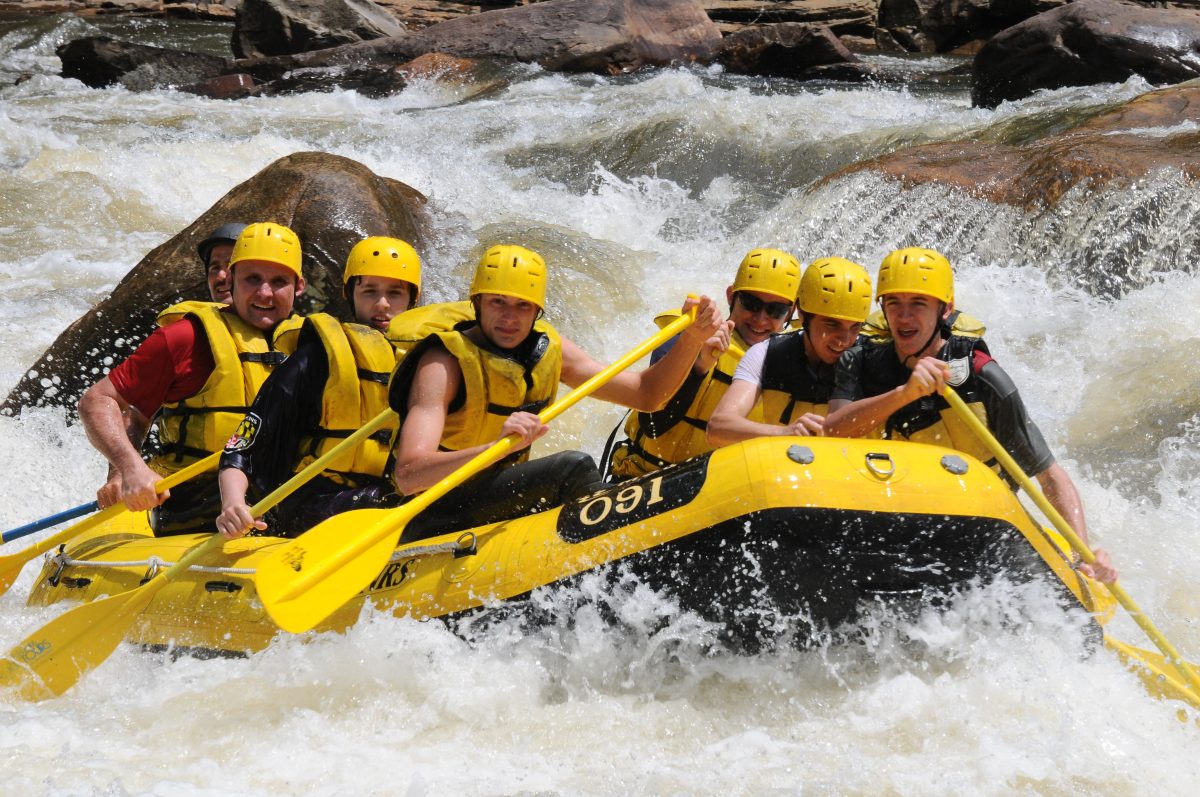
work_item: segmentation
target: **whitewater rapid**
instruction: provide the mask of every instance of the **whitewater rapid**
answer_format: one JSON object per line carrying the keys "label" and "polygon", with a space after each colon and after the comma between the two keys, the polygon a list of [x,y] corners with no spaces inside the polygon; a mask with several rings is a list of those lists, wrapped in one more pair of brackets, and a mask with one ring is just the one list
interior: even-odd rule
{"label": "whitewater rapid", "polygon": [[[0,26],[0,76],[32,75],[0,89],[0,389],[7,391],[45,348],[145,255],[258,170],[293,151],[322,150],[355,159],[428,195],[437,234],[427,255],[426,295],[430,301],[459,298],[471,269],[466,257],[479,240],[503,233],[543,251],[552,265],[550,320],[598,357],[613,358],[652,331],[651,317],[692,291],[721,295],[743,253],[758,245],[780,246],[807,262],[825,254],[851,257],[874,271],[887,250],[919,243],[945,251],[956,265],[959,306],[988,323],[988,341],[1084,496],[1093,538],[1113,553],[1126,586],[1179,648],[1200,660],[1200,389],[1188,356],[1200,334],[1182,320],[1199,304],[1197,187],[1174,175],[1152,175],[1128,191],[1070,194],[1056,210],[1030,214],[929,185],[909,192],[869,172],[813,187],[836,168],[911,144],[981,135],[1105,107],[1149,90],[1140,82],[1048,92],[989,111],[971,108],[966,85],[928,80],[904,86],[808,86],[681,68],[614,78],[550,74],[527,66],[495,71],[496,87],[416,82],[395,97],[372,101],[347,92],[222,102],[166,91],[94,90],[58,77],[54,46],[96,28],[74,17]],[[714,650],[705,623],[634,583],[613,594],[587,578],[577,592],[557,598],[565,619],[539,631],[503,624],[467,641],[441,627],[368,612],[348,634],[287,638],[249,659],[201,661],[121,649],[63,698],[34,705],[0,693],[0,793],[95,795],[326,794],[401,795],[784,795],[1191,794],[1200,778],[1197,726],[1177,721],[1175,706],[1151,700],[1109,654],[1080,659],[1082,618],[1064,613],[1038,589],[1001,583],[966,593],[950,611],[905,619],[878,610],[861,626],[861,643],[746,657]],[[10,465],[0,491],[0,526],[7,528],[88,500],[103,478],[103,462],[61,410],[39,410],[0,420],[0,446]],[[597,453],[620,411],[587,402],[561,419],[543,451],[575,446]],[[23,606],[37,569],[32,563],[0,602],[0,642],[9,646],[62,610]],[[227,27],[105,23],[153,44],[185,38],[219,50]],[[1095,291],[1088,270],[1109,261],[1135,269],[1116,295]],[[879,59],[887,70],[946,70],[958,61]],[[1115,635],[1150,648],[1129,620],[1117,619]]]}

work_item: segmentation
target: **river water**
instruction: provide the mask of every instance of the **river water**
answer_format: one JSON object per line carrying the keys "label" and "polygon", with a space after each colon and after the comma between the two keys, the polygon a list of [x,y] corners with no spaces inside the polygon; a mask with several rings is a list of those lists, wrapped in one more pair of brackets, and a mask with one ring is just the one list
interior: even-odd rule
{"label": "river water", "polygon": [[[1085,497],[1093,538],[1113,553],[1129,591],[1189,659],[1200,660],[1200,389],[1200,371],[1185,365],[1200,333],[1178,324],[1200,301],[1200,276],[1194,274],[1200,193],[1176,175],[1154,175],[1125,190],[1071,194],[1052,212],[997,207],[936,186],[906,191],[869,173],[817,185],[816,180],[844,165],[910,144],[978,136],[1019,143],[1149,90],[1142,82],[1050,92],[991,111],[973,109],[962,78],[921,79],[902,86],[812,86],[683,68],[615,78],[550,74],[528,66],[498,71],[492,90],[417,82],[395,97],[375,101],[344,92],[223,103],[175,93],[92,90],[58,77],[57,44],[102,29],[78,18],[55,17],[0,26],[0,390],[7,391],[52,340],[153,248],[187,225],[232,187],[287,153],[318,149],[352,158],[429,195],[438,233],[427,261],[429,299],[458,298],[469,278],[468,252],[483,238],[507,235],[545,252],[553,267],[550,318],[585,348],[611,359],[651,332],[651,316],[691,291],[720,294],[746,249],[779,245],[806,261],[836,253],[874,268],[891,248],[922,243],[945,252],[957,266],[959,305],[989,324],[989,342]],[[368,795],[779,795],[1192,794],[1200,776],[1198,728],[1175,719],[1178,706],[1156,702],[1107,653],[1079,659],[1081,618],[1062,614],[1038,589],[1001,583],[970,591],[947,612],[903,619],[878,611],[861,625],[861,642],[747,657],[712,649],[711,630],[661,596],[635,586],[616,596],[587,581],[564,600],[580,606],[574,620],[536,631],[503,625],[469,643],[440,627],[368,612],[349,634],[285,639],[248,660],[171,660],[123,648],[61,699],[34,705],[0,693],[0,793],[75,795],[357,794]],[[0,420],[0,445],[13,471],[0,487],[0,526],[7,528],[89,499],[103,477],[102,461],[61,411],[41,410]],[[103,31],[142,41],[222,52],[229,33],[221,24],[105,21]],[[620,412],[586,402],[559,422],[544,450],[570,446],[598,452]],[[62,610],[23,607],[37,568],[31,564],[0,602],[0,642],[12,644]],[[960,61],[875,58],[890,73],[945,72]],[[1130,621],[1120,619],[1114,635],[1150,648]],[[601,608],[622,618],[618,627],[599,622]]]}

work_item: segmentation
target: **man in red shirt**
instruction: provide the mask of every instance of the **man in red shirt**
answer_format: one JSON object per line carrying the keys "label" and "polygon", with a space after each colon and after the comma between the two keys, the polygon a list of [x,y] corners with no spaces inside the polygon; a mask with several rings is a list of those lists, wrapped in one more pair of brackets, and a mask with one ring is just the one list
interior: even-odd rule
{"label": "man in red shirt", "polygon": [[[299,239],[292,230],[269,222],[248,225],[236,240],[231,257],[232,289],[231,305],[188,303],[160,314],[159,327],[136,351],[84,394],[78,408],[89,440],[109,461],[108,479],[96,495],[102,508],[122,501],[133,511],[157,508],[170,498],[171,492],[156,493],[155,485],[163,476],[223,448],[271,370],[287,357],[301,321],[292,315],[294,300],[304,290]],[[220,505],[212,476],[177,492],[176,500],[151,517],[156,533],[181,533],[209,526]],[[153,419],[162,451],[146,462],[139,451]],[[188,522],[166,524],[163,512]]]}

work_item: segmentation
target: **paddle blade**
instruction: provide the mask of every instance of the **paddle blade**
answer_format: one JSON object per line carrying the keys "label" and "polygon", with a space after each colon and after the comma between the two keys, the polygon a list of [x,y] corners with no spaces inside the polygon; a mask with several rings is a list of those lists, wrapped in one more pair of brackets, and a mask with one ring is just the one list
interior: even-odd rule
{"label": "paddle blade", "polygon": [[[263,559],[257,566],[255,580],[258,596],[271,617],[280,628],[296,634],[307,631],[349,601],[387,565],[398,542],[396,533],[369,535],[363,533],[393,514],[394,510],[357,510],[337,515],[325,521]],[[343,559],[336,569],[328,570],[322,577],[305,581],[304,576],[318,565]],[[360,550],[348,548],[353,542],[371,539],[370,544]]]}
{"label": "paddle blade", "polygon": [[0,556],[0,595],[4,594],[12,585],[20,573],[24,565],[29,561],[29,557],[19,554],[11,555]]}
{"label": "paddle blade", "polygon": [[73,608],[27,637],[10,650],[5,659],[0,659],[0,687],[15,690],[27,700],[36,701],[59,695],[71,688],[83,675],[104,661],[122,640],[138,614],[150,601],[157,590],[157,584],[166,582],[161,578],[157,578],[140,588]]}
{"label": "paddle blade", "polygon": [[[1179,700],[1187,703],[1196,709],[1200,709],[1200,697],[1185,684],[1175,667],[1159,653],[1135,647],[1105,635],[1105,645],[1116,653],[1141,679],[1148,692],[1157,697]],[[1197,665],[1191,664],[1191,668],[1195,669]]]}
{"label": "paddle blade", "polygon": [[0,596],[10,588],[26,563],[49,550],[126,512],[125,504],[118,504],[102,510],[88,518],[61,531],[15,554],[0,556]]}

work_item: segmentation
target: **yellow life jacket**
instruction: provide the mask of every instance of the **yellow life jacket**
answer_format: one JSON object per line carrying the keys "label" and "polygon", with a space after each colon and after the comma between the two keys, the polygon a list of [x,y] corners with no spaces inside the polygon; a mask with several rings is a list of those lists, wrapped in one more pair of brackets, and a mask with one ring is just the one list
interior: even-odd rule
{"label": "yellow life jacket", "polygon": [[[951,448],[968,454],[980,460],[1008,480],[1002,468],[986,446],[941,395],[931,395],[913,402],[894,413],[885,422],[884,435],[885,439],[899,439]],[[974,415],[987,427],[988,420],[973,362],[976,348],[987,354],[987,344],[977,337],[952,335],[936,356],[951,364],[950,383]]]}
{"label": "yellow life jacket", "polygon": [[828,405],[834,384],[834,367],[822,363],[813,369],[808,360],[801,330],[772,335],[769,340],[760,383],[762,414],[765,423],[788,427],[797,419],[808,412],[823,416],[828,415]]}
{"label": "yellow life jacket", "polygon": [[180,319],[185,315],[210,308],[220,309],[229,305],[219,302],[196,300],[185,300],[169,306],[160,312],[156,318],[156,325],[161,327]]}
{"label": "yellow life jacket", "polygon": [[246,323],[225,305],[211,302],[184,302],[167,308],[156,318],[160,327],[190,315],[201,323],[214,360],[214,370],[198,393],[181,401],[164,404],[156,416],[157,435],[162,451],[148,463],[159,473],[171,473],[222,448],[238,426],[261,386],[274,368],[293,352],[303,318],[294,314],[266,332]]}
{"label": "yellow life jacket", "polygon": [[[652,427],[649,413],[632,412],[625,425],[626,439],[614,447],[610,468],[611,473],[622,478],[633,478],[714,450],[706,438],[707,425],[712,413],[732,382],[734,372],[748,345],[735,330],[731,337],[731,344],[704,377],[692,401],[676,422],[666,429]],[[680,310],[657,315],[655,321],[661,328],[680,316]],[[761,406],[756,404],[748,417],[755,421],[763,421]]]}
{"label": "yellow life jacket", "polygon": [[433,333],[453,330],[458,323],[475,320],[474,307],[471,301],[454,302],[433,304],[410,309],[395,316],[390,321],[386,336],[395,350],[395,358],[398,363],[419,343]]}
{"label": "yellow life jacket", "polygon": [[[504,350],[481,347],[463,334],[477,322],[470,320],[461,322],[449,331],[435,331],[407,354],[393,375],[388,391],[390,405],[403,417],[407,409],[408,393],[423,351],[438,342],[458,361],[462,374],[462,386],[449,407],[439,447],[446,451],[459,450],[496,441],[505,420],[513,413],[519,411],[538,413],[553,401],[561,378],[562,358],[561,338],[552,326],[541,320],[536,321],[531,333],[533,337],[528,362],[520,363]],[[527,447],[511,461],[525,461],[530,453]]]}
{"label": "yellow life jacket", "polygon": [[[323,391],[321,417],[317,431],[301,441],[302,457],[296,468],[297,473],[387,408],[387,386],[395,365],[394,350],[382,333],[372,327],[355,323],[343,324],[329,314],[320,313],[307,316],[308,328],[315,332],[325,350],[329,366],[329,375]],[[376,432],[353,449],[344,453],[328,465],[322,475],[348,486],[361,486],[365,477],[376,479],[384,476],[390,451],[390,441],[399,423],[394,422]]]}
{"label": "yellow life jacket", "polygon": [[[975,318],[955,309],[942,327],[948,330],[947,334],[976,338],[982,338],[986,331],[984,324]],[[877,339],[891,339],[890,328],[882,309],[877,308],[867,318],[859,334],[868,338]]]}

